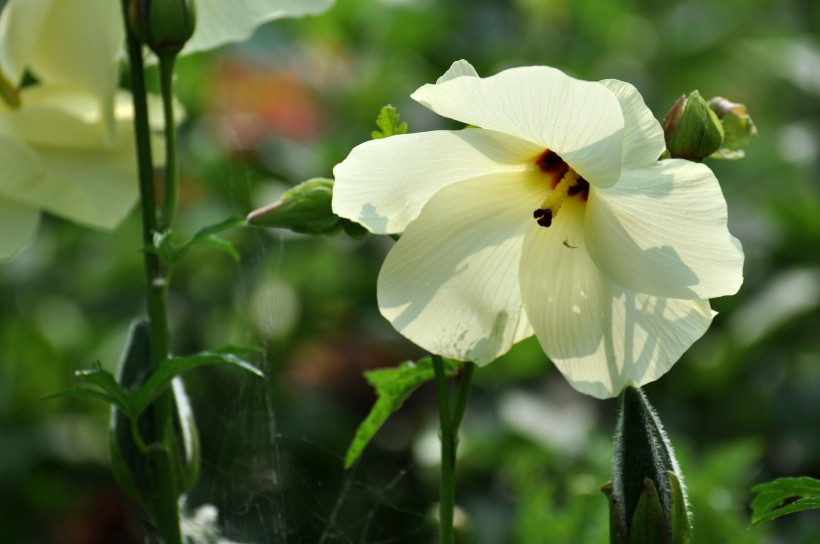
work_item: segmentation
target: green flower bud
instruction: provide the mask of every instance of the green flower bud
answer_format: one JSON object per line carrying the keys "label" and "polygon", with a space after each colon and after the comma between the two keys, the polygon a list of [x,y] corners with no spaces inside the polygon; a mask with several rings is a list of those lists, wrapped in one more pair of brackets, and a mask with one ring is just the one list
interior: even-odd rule
{"label": "green flower bud", "polygon": [[331,204],[333,187],[333,180],[322,178],[315,178],[304,182],[286,191],[278,201],[250,213],[246,219],[250,225],[280,228],[286,228],[298,233],[307,234],[325,234],[334,235],[343,230],[352,237],[360,237],[366,232],[362,227],[350,221],[341,218],[333,213]]}
{"label": "green flower bud", "polygon": [[195,27],[195,9],[194,0],[130,0],[128,12],[129,26],[142,43],[146,45],[159,57],[171,57],[176,56],[193,34]]}
{"label": "green flower bud", "polygon": [[613,461],[613,482],[602,487],[610,502],[610,526],[611,542],[618,544],[685,544],[690,540],[691,528],[688,507],[678,467],[669,442],[657,415],[640,389],[629,387],[620,395],[615,436],[615,449]]}
{"label": "green flower bud", "polygon": [[721,146],[724,136],[723,128],[716,114],[711,110],[706,102],[697,91],[693,91],[688,97],[682,95],[675,103],[667,114],[663,122],[664,133],[668,152],[671,157],[699,161],[717,151]]}
{"label": "green flower bud", "polygon": [[718,151],[718,157],[733,159],[742,158],[745,154],[742,148],[757,136],[757,130],[744,104],[734,103],[722,97],[715,97],[709,100],[708,105],[721,121],[724,132],[724,138],[722,146]]}

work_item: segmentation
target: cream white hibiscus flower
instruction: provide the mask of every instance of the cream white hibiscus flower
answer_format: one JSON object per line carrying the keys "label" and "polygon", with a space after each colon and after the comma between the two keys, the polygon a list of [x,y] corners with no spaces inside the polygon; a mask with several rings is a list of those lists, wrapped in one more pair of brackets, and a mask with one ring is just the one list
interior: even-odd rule
{"label": "cream white hibiscus flower", "polygon": [[576,389],[599,398],[614,397],[627,385],[642,385],[659,378],[708,327],[714,315],[707,299],[736,293],[742,281],[743,254],[739,242],[728,233],[726,204],[717,180],[708,167],[679,159],[657,160],[665,148],[663,131],[633,86],[619,81],[585,82],[548,67],[518,67],[481,79],[469,63],[459,61],[433,85],[422,86],[411,97],[438,114],[480,128],[403,135],[362,143],[335,170],[333,209],[339,215],[357,221],[374,233],[404,233],[388,255],[378,279],[378,302],[382,313],[401,334],[433,353],[486,365],[510,349],[514,343],[535,334],[548,356]]}

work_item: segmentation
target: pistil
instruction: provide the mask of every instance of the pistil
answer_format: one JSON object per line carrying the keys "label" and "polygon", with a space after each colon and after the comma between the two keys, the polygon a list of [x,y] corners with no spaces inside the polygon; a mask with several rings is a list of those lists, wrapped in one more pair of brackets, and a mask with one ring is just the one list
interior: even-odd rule
{"label": "pistil", "polygon": [[560,209],[565,199],[569,196],[573,196],[582,192],[586,183],[574,170],[568,169],[563,175],[558,183],[543,202],[538,209],[534,210],[533,215],[539,225],[543,227],[549,227]]}

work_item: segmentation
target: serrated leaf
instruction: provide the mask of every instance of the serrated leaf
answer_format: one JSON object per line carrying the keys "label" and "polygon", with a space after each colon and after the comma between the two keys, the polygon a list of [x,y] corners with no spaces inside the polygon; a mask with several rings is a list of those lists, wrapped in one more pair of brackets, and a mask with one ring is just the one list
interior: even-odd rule
{"label": "serrated leaf", "polygon": [[[773,481],[755,486],[751,491],[757,495],[751,503],[752,511],[752,526],[789,514],[807,510],[820,508],[820,480],[808,477],[797,477],[793,478],[780,478]],[[789,499],[798,499],[792,502],[785,504]]]}
{"label": "serrated leaf", "polygon": [[394,106],[388,104],[381,108],[380,112],[376,120],[376,124],[380,130],[372,131],[370,136],[374,139],[380,139],[396,135],[407,133],[408,127],[406,122],[400,122],[400,115]]}
{"label": "serrated leaf", "polygon": [[[345,456],[345,468],[350,468],[359,457],[364,449],[387,419],[401,407],[404,402],[418,387],[434,378],[434,371],[432,358],[426,357],[416,362],[407,361],[394,368],[387,368],[370,371],[364,373],[365,378],[375,390],[377,399],[373,407],[368,415],[358,428]],[[443,359],[446,375],[453,375],[457,373],[462,363],[453,360]]]}
{"label": "serrated leaf", "polygon": [[162,362],[157,369],[140,387],[133,395],[132,399],[134,414],[139,416],[170,384],[174,377],[178,376],[191,369],[206,365],[233,366],[246,370],[260,377],[265,375],[253,365],[235,354],[229,347],[223,350],[211,351],[206,351],[186,357],[171,357]]}

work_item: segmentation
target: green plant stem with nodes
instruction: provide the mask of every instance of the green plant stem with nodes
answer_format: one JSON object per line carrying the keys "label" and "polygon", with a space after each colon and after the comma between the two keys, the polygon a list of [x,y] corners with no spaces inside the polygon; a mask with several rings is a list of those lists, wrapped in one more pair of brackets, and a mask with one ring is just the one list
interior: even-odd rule
{"label": "green plant stem with nodes", "polygon": [[[182,544],[179,516],[179,491],[172,461],[165,440],[170,434],[174,406],[170,391],[159,396],[152,406],[156,436],[162,437],[160,446],[152,449],[151,472],[149,476],[145,504],[165,544]],[[142,51],[142,47],[128,27],[128,0],[122,0],[134,106],[134,121],[138,162],[138,174],[141,202],[143,247],[152,247],[154,233],[157,229],[157,216],[146,92]],[[151,360],[155,368],[168,358],[169,340],[167,308],[167,275],[158,256],[151,251],[143,251],[146,286],[146,300],[150,331]],[[174,125],[165,123],[166,137],[173,145]],[[166,110],[166,119],[173,118],[173,113]],[[169,160],[176,155],[172,150],[168,156]],[[164,220],[166,224],[169,215],[166,210]]]}
{"label": "green plant stem with nodes", "polygon": [[454,409],[451,412],[449,391],[443,362],[440,356],[432,355],[434,369],[440,420],[441,462],[439,519],[440,527],[440,544],[454,544],[455,477],[456,454],[458,443],[458,431],[466,409],[476,364],[469,362],[465,363]]}

